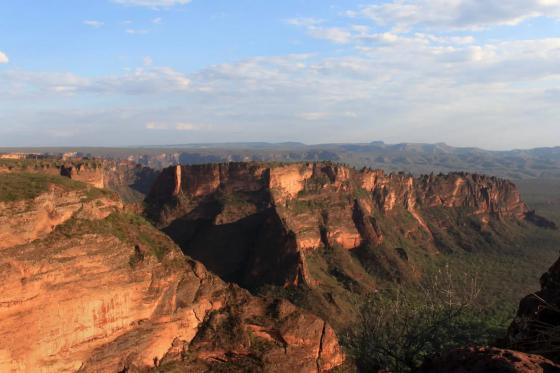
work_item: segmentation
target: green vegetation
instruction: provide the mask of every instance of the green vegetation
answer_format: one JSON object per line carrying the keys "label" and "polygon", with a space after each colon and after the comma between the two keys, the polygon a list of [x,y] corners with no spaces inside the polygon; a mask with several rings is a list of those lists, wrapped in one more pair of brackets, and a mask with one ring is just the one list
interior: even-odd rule
{"label": "green vegetation", "polygon": [[551,179],[541,178],[539,179],[535,179],[519,180],[515,182],[519,189],[523,198],[530,208],[536,210],[538,214],[554,221],[560,225],[560,179]]}
{"label": "green vegetation", "polygon": [[494,338],[493,329],[478,315],[476,301],[478,290],[476,281],[467,276],[459,277],[445,270],[425,280],[417,286],[408,288],[400,287],[370,295],[361,305],[359,318],[345,335],[345,344],[350,354],[356,362],[360,371],[367,372],[385,371],[398,372],[405,372],[414,370],[430,355],[446,351],[452,348],[470,345],[484,345]]}
{"label": "green vegetation", "polygon": [[58,169],[62,166],[66,165],[71,165],[75,166],[80,165],[93,169],[101,167],[103,161],[98,159],[83,159],[71,161],[66,161],[60,158],[52,157],[53,158],[33,159],[0,159],[0,167],[12,170],[25,172],[26,171],[33,171],[53,169]]}
{"label": "green vegetation", "polygon": [[[515,314],[521,297],[538,289],[539,278],[558,257],[560,232],[544,229],[513,219],[491,220],[490,224],[485,224],[468,209],[433,209],[422,212],[434,236],[435,243],[425,230],[419,228],[413,216],[406,209],[372,216],[372,224],[379,227],[384,234],[383,243],[375,246],[364,246],[352,251],[331,247],[306,252],[306,262],[310,277],[316,282],[311,288],[281,289],[270,287],[260,289],[261,294],[283,297],[329,321],[340,335],[348,335],[344,342],[350,354],[363,364],[366,372],[375,371],[372,367],[387,366],[396,371],[405,371],[416,365],[426,355],[446,348],[474,344],[487,344],[504,335]],[[476,279],[478,289],[476,299],[459,309],[452,307],[436,307],[434,302],[430,303],[422,291],[428,280],[443,271],[447,271],[455,280],[456,289],[468,288],[465,278]],[[415,331],[425,332],[434,328],[433,323],[439,325],[433,332],[432,342],[412,347],[408,341],[416,340]],[[371,343],[388,346],[397,356],[377,351],[377,356]],[[362,320],[367,314],[377,322],[375,330]],[[415,325],[405,333],[402,327]],[[380,334],[381,325],[387,330]],[[360,347],[366,341],[371,344]]]}
{"label": "green vegetation", "polygon": [[129,264],[134,267],[143,260],[145,255],[151,255],[161,262],[167,253],[174,249],[175,245],[171,239],[156,229],[147,221],[143,218],[135,214],[129,213],[120,212],[109,215],[106,219],[97,220],[71,219],[64,224],[57,227],[46,239],[56,241],[62,238],[70,238],[82,236],[88,234],[97,234],[115,237],[125,244],[136,247],[130,259]]}
{"label": "green vegetation", "polygon": [[0,202],[11,202],[23,200],[32,199],[47,191],[50,185],[55,185],[70,191],[71,190],[83,191],[88,200],[111,195],[111,192],[95,188],[86,184],[72,180],[66,177],[34,173],[0,173]]}

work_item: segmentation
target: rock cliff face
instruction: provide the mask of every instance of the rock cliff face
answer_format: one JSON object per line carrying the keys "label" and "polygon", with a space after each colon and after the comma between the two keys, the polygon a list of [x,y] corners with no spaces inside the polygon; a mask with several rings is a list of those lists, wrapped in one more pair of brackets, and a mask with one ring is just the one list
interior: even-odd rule
{"label": "rock cliff face", "polygon": [[[359,171],[349,167],[328,163],[307,163],[283,165],[272,165],[252,163],[230,163],[195,166],[174,166],[163,171],[147,199],[149,216],[182,247],[186,253],[203,262],[213,271],[229,281],[235,281],[245,286],[252,287],[268,283],[283,285],[305,283],[312,285],[306,266],[306,253],[320,248],[337,247],[357,251],[364,247],[377,247],[396,235],[421,241],[428,252],[436,252],[445,248],[441,237],[455,218],[444,215],[451,211],[465,219],[471,216],[475,221],[478,236],[495,221],[508,220],[523,221],[530,213],[512,182],[491,177],[458,173],[446,175],[414,177],[403,174],[386,174],[382,171],[364,169]],[[391,267],[406,266],[406,251],[402,249],[384,254]]]}
{"label": "rock cliff face", "polygon": [[31,242],[37,239],[44,238],[58,226],[73,218],[92,219],[103,219],[113,212],[120,210],[123,206],[119,199],[106,193],[100,193],[92,198],[87,189],[81,190],[73,190],[59,185],[51,184],[47,191],[30,200],[6,201],[0,201],[0,250],[10,247]]}
{"label": "rock cliff face", "polygon": [[560,372],[560,365],[557,364],[539,355],[532,355],[510,350],[506,350],[495,348],[470,348],[464,349],[454,350],[437,357],[430,359],[424,363],[422,367],[415,372],[420,373],[461,373],[466,372],[489,373],[549,373]]}
{"label": "rock cliff face", "polygon": [[64,160],[57,158],[46,158],[38,160],[26,160],[16,163],[0,164],[0,173],[31,173],[66,177],[76,181],[85,183],[94,187],[107,189],[116,192],[126,202],[141,202],[151,189],[154,182],[159,174],[159,172],[132,162],[97,159],[83,160],[79,159],[71,160]]}
{"label": "rock cliff face", "polygon": [[128,202],[137,202],[143,200],[150,190],[159,173],[157,171],[129,162],[121,162],[102,160],[91,165],[87,163],[76,162],[60,166],[60,175],[65,176],[77,181],[83,182],[98,188],[103,188],[117,192],[121,198]]}
{"label": "rock cliff face", "polygon": [[[36,228],[35,240],[18,238],[14,223],[3,233],[2,242],[9,242],[0,252],[0,372],[113,372],[142,371],[155,368],[171,372],[254,371],[285,372],[322,372],[343,364],[344,357],[333,330],[327,323],[285,301],[255,297],[236,286],[227,284],[207,271],[203,265],[184,256],[171,240],[138,216],[120,211],[114,212],[117,207],[101,198],[94,198],[91,205],[81,205],[79,196],[57,194],[55,189],[30,201],[17,202],[16,206],[30,204],[35,209],[23,218],[29,225],[45,206],[52,207],[53,215],[45,231]],[[20,213],[13,205],[8,209],[3,205],[4,221],[1,228]]]}
{"label": "rock cliff face", "polygon": [[540,278],[541,290],[522,299],[516,317],[510,327],[508,333],[507,341],[512,347],[521,351],[539,353],[555,361],[560,363],[560,350],[558,343],[560,336],[560,259]]}

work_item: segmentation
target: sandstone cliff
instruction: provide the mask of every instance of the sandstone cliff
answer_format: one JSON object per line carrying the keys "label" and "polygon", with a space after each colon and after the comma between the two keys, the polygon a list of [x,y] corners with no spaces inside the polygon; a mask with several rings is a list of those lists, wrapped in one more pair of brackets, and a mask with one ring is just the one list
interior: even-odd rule
{"label": "sandstone cliff", "polygon": [[126,202],[141,202],[150,190],[159,173],[159,172],[132,162],[101,159],[71,159],[65,160],[54,157],[48,158],[32,159],[17,161],[9,161],[0,162],[0,173],[29,173],[53,176],[63,176],[79,182],[85,183],[94,187],[107,189],[116,192]]}
{"label": "sandstone cliff", "polygon": [[382,171],[364,169],[359,171],[346,166],[327,163],[307,163],[286,165],[249,163],[230,163],[194,166],[174,166],[163,171],[147,199],[149,216],[189,254],[229,281],[235,281],[245,286],[253,287],[268,283],[279,285],[305,283],[313,286],[305,258],[318,248],[339,247],[360,253],[364,247],[384,247],[374,252],[363,252],[364,256],[376,261],[376,266],[386,272],[397,272],[407,266],[409,253],[397,243],[403,239],[412,239],[421,244],[426,252],[435,253],[455,246],[468,250],[469,233],[462,237],[452,237],[453,226],[460,219],[471,219],[470,228],[483,246],[494,221],[523,221],[531,214],[513,183],[498,178],[460,173],[446,175],[414,177],[404,174],[386,174]]}
{"label": "sandstone cliff", "polygon": [[86,183],[98,188],[104,188],[116,192],[126,202],[137,202],[142,201],[150,190],[159,173],[156,171],[131,162],[106,160],[96,160],[88,162],[81,161],[67,162],[60,166],[60,175],[65,176],[74,180]]}
{"label": "sandstone cliff", "polygon": [[[236,286],[227,284],[207,271],[203,265],[185,257],[171,240],[138,216],[121,212],[107,213],[115,207],[95,198],[92,205],[77,207],[72,195],[62,195],[66,200],[56,200],[57,190],[49,190],[47,194],[54,202],[54,210],[61,217],[49,220],[49,230],[37,234],[37,239],[29,243],[14,238],[15,231],[4,232],[6,240],[13,240],[0,251],[0,372],[117,372],[156,369],[181,372],[241,371],[294,372],[322,372],[341,365],[345,359],[333,330],[327,323],[283,300],[264,299],[253,296]],[[45,198],[42,194],[32,201],[14,202],[32,204],[38,212],[44,205],[37,204]],[[7,217],[18,215],[13,208],[5,211]]]}
{"label": "sandstone cliff", "polygon": [[[122,204],[117,197],[108,192],[94,189],[79,183],[69,183],[60,178],[45,177],[27,174],[19,175],[4,175],[0,181],[0,191],[12,198],[0,198],[0,250],[9,247],[30,242],[45,237],[59,225],[75,217],[87,219],[101,219],[122,208]],[[36,188],[40,186],[27,200],[19,197],[20,189],[29,189]]]}

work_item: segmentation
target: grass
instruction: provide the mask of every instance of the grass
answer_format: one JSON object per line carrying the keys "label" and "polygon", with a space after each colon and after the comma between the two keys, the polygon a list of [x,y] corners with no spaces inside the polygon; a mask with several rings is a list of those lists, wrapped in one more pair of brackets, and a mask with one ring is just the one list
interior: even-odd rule
{"label": "grass", "polygon": [[23,173],[0,173],[0,202],[12,202],[36,198],[41,194],[48,191],[49,187],[53,185],[59,186],[67,190],[83,191],[88,200],[111,195],[111,192],[95,188],[83,183],[72,180],[66,177],[51,175],[21,172]]}
{"label": "grass", "polygon": [[116,212],[104,219],[97,220],[71,219],[64,224],[57,227],[46,239],[56,241],[62,238],[70,238],[82,236],[88,234],[96,234],[110,236],[114,236],[122,242],[131,246],[138,246],[141,251],[135,250],[130,259],[129,263],[133,268],[144,259],[144,255],[151,255],[161,262],[165,258],[166,254],[174,249],[175,245],[171,239],[159,231],[143,218],[135,214],[123,212]]}
{"label": "grass", "polygon": [[64,165],[71,164],[75,166],[79,164],[94,169],[98,168],[102,166],[102,161],[97,159],[90,159],[72,160],[66,161],[59,158],[51,157],[53,158],[35,159],[0,159],[0,167],[18,171],[25,171],[47,169],[53,168],[57,169]]}

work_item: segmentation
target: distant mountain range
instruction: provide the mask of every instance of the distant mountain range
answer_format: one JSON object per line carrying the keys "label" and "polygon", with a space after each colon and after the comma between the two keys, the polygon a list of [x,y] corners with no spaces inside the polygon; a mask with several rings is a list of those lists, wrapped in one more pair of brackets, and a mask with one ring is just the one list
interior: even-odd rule
{"label": "distant mountain range", "polygon": [[[17,151],[26,151],[56,153],[76,151],[89,155],[131,160],[157,169],[178,163],[191,164],[242,161],[290,162],[307,161],[333,161],[348,164],[357,167],[366,167],[383,169],[387,171],[401,171],[416,174],[463,171],[488,174],[513,179],[544,178],[560,178],[560,147],[502,151],[491,151],[472,147],[466,148],[454,147],[441,143],[433,144],[411,143],[391,144],[377,141],[369,143],[308,145],[296,142],[276,143],[255,142],[251,143],[194,144],[113,148],[74,147],[70,148],[22,148]],[[0,152],[13,152],[15,148],[0,148]]]}

